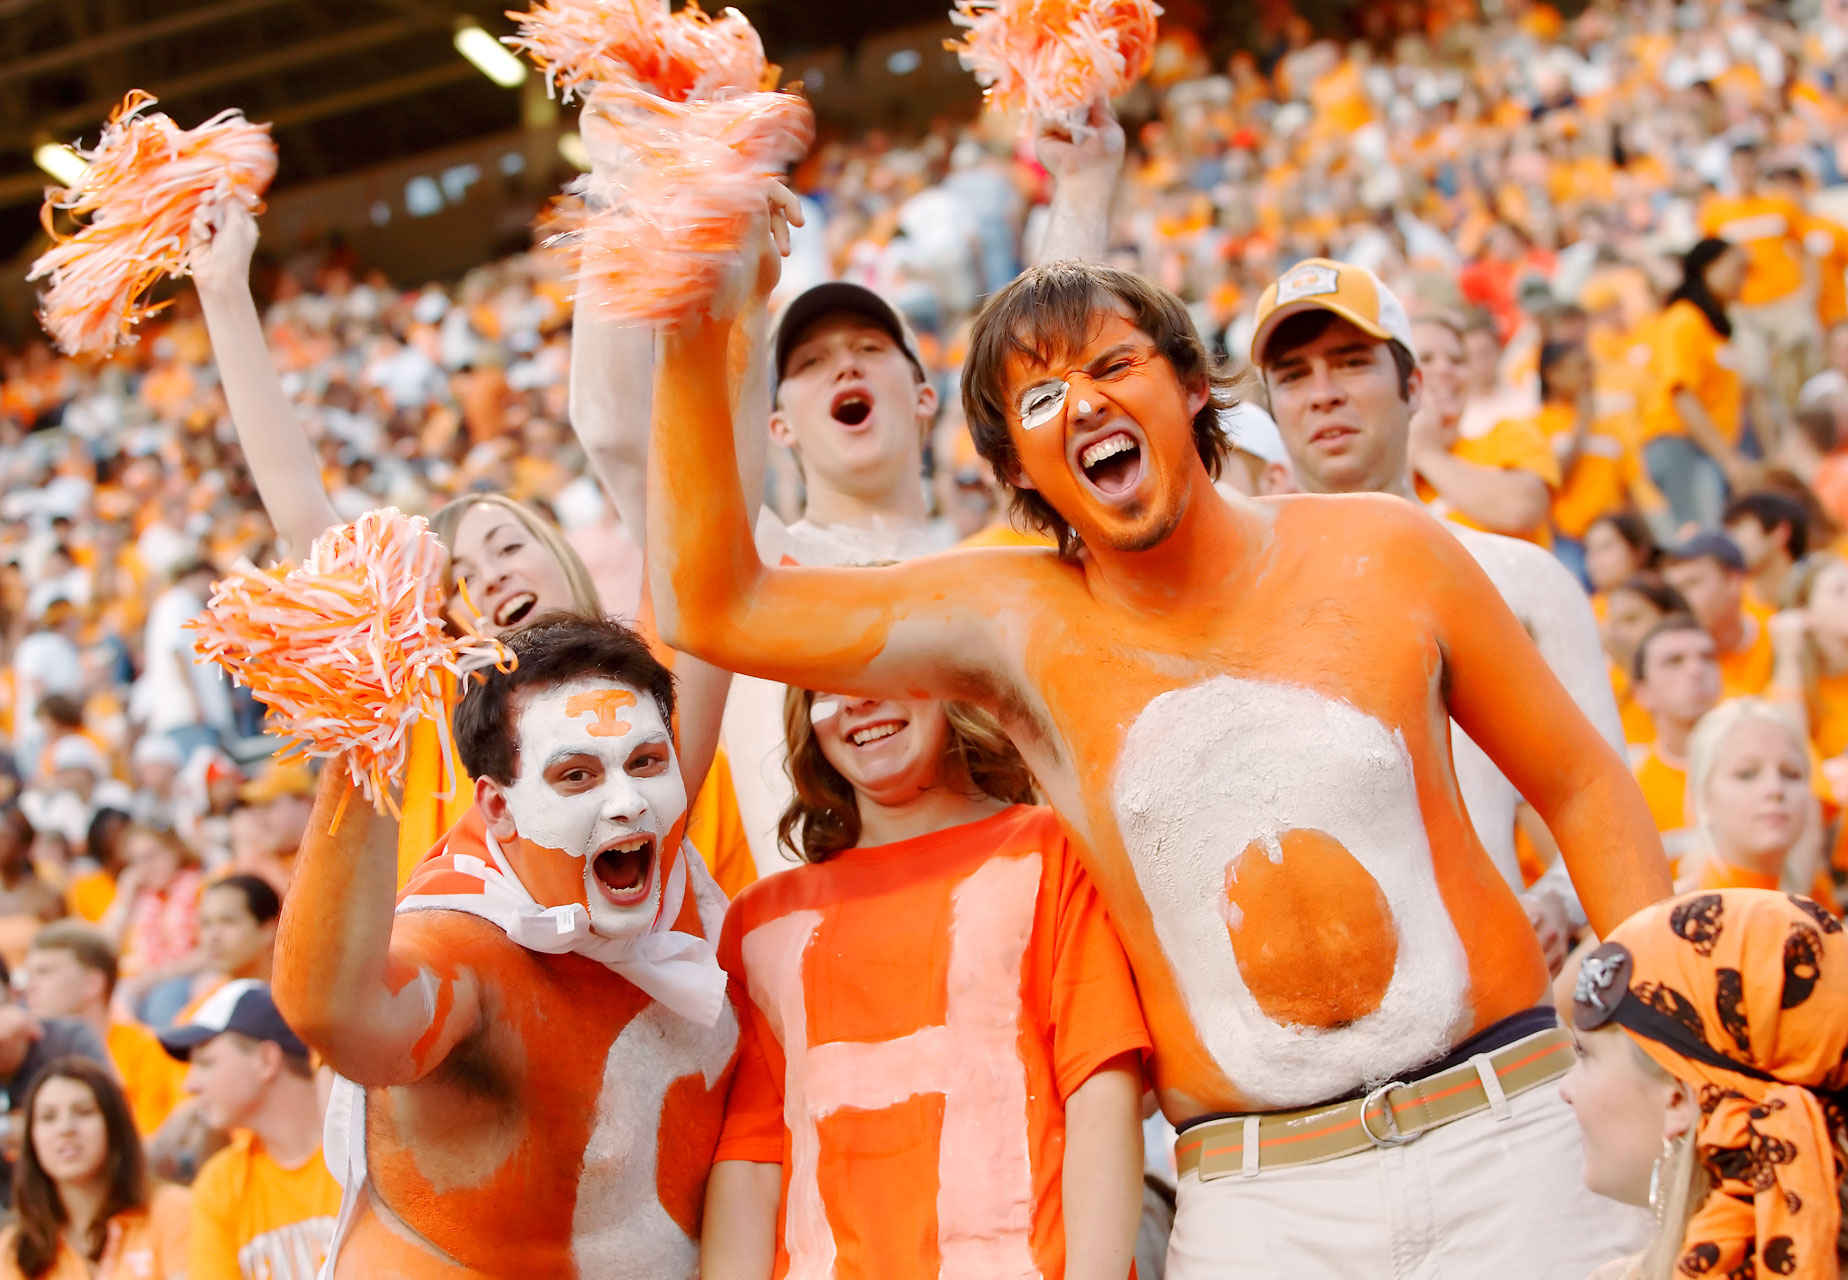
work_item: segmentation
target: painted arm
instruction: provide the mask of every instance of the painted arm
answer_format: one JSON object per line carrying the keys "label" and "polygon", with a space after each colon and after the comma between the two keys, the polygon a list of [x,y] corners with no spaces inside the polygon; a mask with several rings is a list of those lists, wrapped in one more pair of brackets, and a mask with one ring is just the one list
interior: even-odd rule
{"label": "painted arm", "polygon": [[732,421],[724,374],[733,321],[708,315],[663,335],[655,381],[653,445],[650,458],[648,563],[657,623],[663,642],[731,671],[845,694],[909,697],[972,696],[971,675],[1003,669],[1000,611],[1026,587],[1011,567],[1024,562],[1007,553],[989,553],[973,568],[974,553],[946,554],[890,567],[834,569],[765,566],[757,553],[733,451]]}
{"label": "painted arm", "polygon": [[285,394],[265,342],[261,322],[247,280],[258,233],[250,212],[232,202],[211,242],[193,269],[193,277],[238,439],[270,519],[294,556],[304,557],[319,533],[343,523],[333,508],[320,478],[320,465]]}
{"label": "painted arm", "polygon": [[324,766],[319,794],[280,921],[272,980],[275,1001],[290,1026],[340,1074],[367,1088],[406,1085],[424,1077],[482,1023],[482,992],[473,970],[450,947],[428,946],[432,960],[419,960],[414,937],[393,937],[397,874],[395,822],[375,814],[370,803],[351,786],[342,756]]}
{"label": "painted arm", "polygon": [[1460,459],[1441,448],[1425,448],[1412,457],[1413,468],[1454,510],[1491,531],[1509,535],[1526,535],[1546,522],[1551,498],[1545,481],[1531,472],[1483,465]]}
{"label": "painted arm", "polygon": [[1431,529],[1422,533],[1432,560],[1426,579],[1438,583],[1436,624],[1444,647],[1450,713],[1537,811],[1559,843],[1565,863],[1592,927],[1602,935],[1636,910],[1669,894],[1671,887],[1661,843],[1642,794],[1620,756],[1579,709],[1487,577],[1456,541]]}
{"label": "painted arm", "polygon": [[707,1187],[701,1244],[700,1273],[704,1280],[768,1280],[774,1270],[782,1164],[725,1159],[713,1164]]}
{"label": "painted arm", "polygon": [[1141,1126],[1142,1076],[1136,1054],[1125,1054],[1111,1060],[1081,1084],[1066,1101],[1066,1137],[1062,1175],[1068,1280],[1121,1280],[1130,1273],[1142,1203],[1144,1153]]}
{"label": "painted arm", "polygon": [[1107,99],[1100,96],[1092,105],[1088,122],[1092,130],[1080,141],[1060,129],[1041,122],[1036,131],[1036,154],[1055,182],[1044,232],[1035,259],[1035,265],[1066,260],[1101,260],[1108,248],[1111,210],[1123,162],[1125,138]]}

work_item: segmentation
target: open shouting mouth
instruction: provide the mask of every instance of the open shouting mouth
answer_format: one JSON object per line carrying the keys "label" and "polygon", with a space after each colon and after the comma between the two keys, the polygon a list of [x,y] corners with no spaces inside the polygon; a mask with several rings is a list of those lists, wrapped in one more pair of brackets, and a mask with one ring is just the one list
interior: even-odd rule
{"label": "open shouting mouth", "polygon": [[1143,476],[1144,454],[1141,443],[1133,433],[1123,428],[1114,428],[1084,445],[1077,455],[1082,475],[1096,491],[1107,499],[1119,498],[1132,491]]}
{"label": "open shouting mouth", "polygon": [[492,618],[494,625],[501,628],[511,628],[519,626],[537,607],[538,599],[535,593],[528,591],[514,593],[496,608]]}
{"label": "open shouting mouth", "polygon": [[600,892],[609,903],[620,908],[630,908],[643,904],[650,895],[656,852],[655,837],[645,832],[614,840],[595,854],[591,863],[592,876]]}
{"label": "open shouting mouth", "polygon": [[844,389],[836,394],[830,404],[830,412],[835,421],[850,428],[857,428],[865,425],[873,410],[873,401],[870,391],[862,387],[857,386]]}

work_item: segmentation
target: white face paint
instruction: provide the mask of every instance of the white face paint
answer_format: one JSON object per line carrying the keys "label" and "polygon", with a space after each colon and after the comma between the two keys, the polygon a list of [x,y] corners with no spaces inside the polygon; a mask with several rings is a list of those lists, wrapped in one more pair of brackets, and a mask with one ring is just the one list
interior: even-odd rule
{"label": "white face paint", "polygon": [[[594,932],[611,938],[628,936],[651,927],[659,910],[666,860],[678,853],[666,841],[687,810],[685,790],[669,731],[652,696],[606,677],[588,677],[531,694],[517,721],[518,776],[505,790],[512,819],[523,842],[573,858]],[[547,896],[538,885],[527,885],[543,901]]]}
{"label": "white face paint", "polygon": [[1091,414],[1093,410],[1092,405],[1086,400],[1081,399],[1078,403],[1078,410],[1081,415],[1087,416]]}
{"label": "white face paint", "polygon": [[839,714],[843,705],[841,699],[828,697],[816,697],[811,705],[810,712],[811,725],[818,726]]}
{"label": "white face paint", "polygon": [[1060,379],[1032,386],[1020,396],[1018,410],[1023,430],[1030,431],[1053,420],[1062,410],[1069,390],[1068,384]]}

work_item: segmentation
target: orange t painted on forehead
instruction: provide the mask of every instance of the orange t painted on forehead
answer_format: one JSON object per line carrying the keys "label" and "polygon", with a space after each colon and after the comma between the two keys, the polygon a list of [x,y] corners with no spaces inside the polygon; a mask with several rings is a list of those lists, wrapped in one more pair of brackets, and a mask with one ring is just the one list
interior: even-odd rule
{"label": "orange t painted on forehead", "polygon": [[565,709],[566,715],[574,718],[588,713],[594,717],[585,727],[591,737],[620,737],[633,727],[630,722],[617,718],[616,714],[620,709],[636,705],[635,695],[627,690],[611,687],[573,695],[566,700]]}

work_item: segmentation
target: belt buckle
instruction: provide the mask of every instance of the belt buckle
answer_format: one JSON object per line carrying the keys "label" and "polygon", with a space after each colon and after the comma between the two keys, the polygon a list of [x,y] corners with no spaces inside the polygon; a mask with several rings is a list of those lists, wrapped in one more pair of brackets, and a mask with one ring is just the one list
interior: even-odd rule
{"label": "belt buckle", "polygon": [[[1407,1134],[1399,1129],[1394,1111],[1386,1096],[1392,1089],[1404,1087],[1406,1082],[1395,1080],[1382,1085],[1368,1093],[1363,1100],[1359,1120],[1364,1135],[1375,1148],[1386,1148],[1406,1145],[1420,1137],[1424,1131],[1420,1130]],[[1379,1135],[1374,1132],[1368,1117],[1376,1103],[1382,1104],[1385,1115],[1385,1132]]]}

